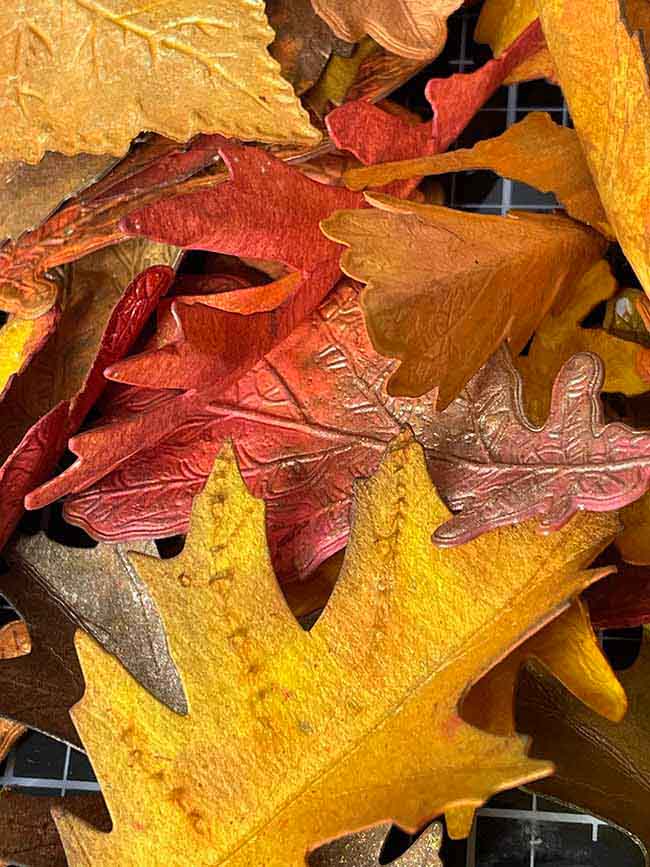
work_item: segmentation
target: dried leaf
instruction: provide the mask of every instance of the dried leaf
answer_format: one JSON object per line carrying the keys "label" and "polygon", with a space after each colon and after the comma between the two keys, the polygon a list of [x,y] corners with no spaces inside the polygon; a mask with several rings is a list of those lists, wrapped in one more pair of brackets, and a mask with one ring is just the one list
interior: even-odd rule
{"label": "dried leaf", "polygon": [[[587,607],[582,600],[577,600],[570,608],[511,653],[472,687],[462,705],[462,718],[483,730],[503,736],[515,734],[514,706],[517,682],[525,665],[541,666],[580,702],[594,713],[614,722],[620,722],[627,710],[627,700],[624,690],[600,648],[591,623]],[[612,570],[607,567],[600,573],[606,575]]]}
{"label": "dried leaf", "polygon": [[612,335],[650,347],[650,333],[642,313],[644,305],[649,301],[642,290],[634,288],[628,288],[620,291],[612,298],[607,303],[603,319],[603,328]]}
{"label": "dried leaf", "polygon": [[68,792],[64,800],[60,797],[29,795],[21,792],[5,789],[0,792],[0,859],[11,864],[19,863],[25,867],[69,867],[51,812],[52,809],[59,809],[64,804],[67,811],[102,831],[110,832],[112,824],[102,797],[99,793],[83,794]]}
{"label": "dried leaf", "polygon": [[[385,824],[376,826],[352,835],[345,836],[323,846],[311,853],[308,858],[308,867],[379,867],[381,853],[391,826]],[[439,824],[434,824],[428,828],[402,856],[389,862],[382,859],[381,864],[391,864],[395,867],[442,867],[439,852],[442,841],[442,830]]]}
{"label": "dried leaf", "polygon": [[27,11],[18,0],[12,0],[2,8],[3,31],[15,34],[3,42],[0,65],[4,123],[0,132],[0,153],[8,158],[36,164],[48,149],[70,155],[82,153],[122,155],[143,128],[184,142],[198,133],[217,133],[245,140],[312,143],[320,137],[266,49],[273,37],[261,3],[233,2],[229,0],[177,0],[127,12],[121,2],[65,2],[64,9],[50,0],[34,0]]}
{"label": "dried leaf", "polygon": [[[369,284],[361,297],[370,336],[377,351],[403,362],[388,384],[389,393],[417,396],[436,386],[440,408],[447,406],[506,336],[515,352],[520,352],[556,298],[561,298],[605,249],[598,235],[562,216],[531,214],[508,215],[504,217],[457,211],[439,206],[406,202],[386,196],[366,193],[371,209],[338,212],[320,224],[326,236],[351,248],[341,257],[341,268],[348,276]],[[524,285],[520,282],[522,270],[528,275]]]}
{"label": "dried leaf", "polygon": [[647,708],[650,658],[647,628],[641,653],[633,667],[618,674],[628,696],[629,712],[621,723],[611,723],[588,710],[541,670],[527,671],[521,681],[517,697],[517,729],[533,736],[532,753],[554,761],[557,770],[552,777],[534,787],[541,794],[552,797],[621,827],[635,836],[647,850],[650,843],[650,815],[647,808],[648,798],[648,722],[650,715]]}
{"label": "dried leaf", "polygon": [[148,268],[132,281],[112,311],[91,365],[85,374],[82,385],[72,397],[61,401],[31,427],[0,468],[0,487],[3,507],[0,516],[0,548],[4,544],[15,528],[23,510],[23,502],[27,493],[50,476],[70,436],[76,431],[103,390],[105,382],[102,370],[129,350],[155,307],[161,295],[167,291],[174,277],[173,269],[165,266]]}
{"label": "dried leaf", "polygon": [[623,524],[623,530],[616,539],[616,545],[625,561],[632,564],[645,565],[650,564],[650,493],[646,493],[640,499],[621,510],[621,520]]}
{"label": "dried leaf", "polygon": [[456,513],[450,522],[436,531],[434,539],[440,545],[459,545],[488,530],[537,516],[541,532],[558,531],[580,508],[598,512],[618,510],[643,495],[649,483],[650,434],[616,423],[604,424],[602,407],[598,395],[604,377],[600,358],[588,352],[575,355],[561,367],[553,386],[548,418],[542,427],[534,427],[525,416],[521,400],[522,383],[506,349],[502,348],[492,357],[450,407],[435,418],[429,463],[433,478],[446,494],[447,503]]}
{"label": "dried leaf", "polygon": [[536,4],[536,0],[485,0],[480,13],[474,36],[477,42],[488,44],[496,57],[500,56],[538,16]]}
{"label": "dried leaf", "polygon": [[446,19],[462,4],[462,0],[434,0],[430,4],[412,0],[377,0],[372,5],[358,0],[312,0],[314,8],[339,37],[350,42],[357,42],[366,34],[395,54],[418,60],[434,59],[443,50],[447,37]]}
{"label": "dried leaf", "polygon": [[650,159],[650,88],[644,51],[638,34],[631,35],[622,17],[620,0],[536,0],[544,32],[571,115],[610,223],[624,252],[646,291],[650,293],[650,270],[646,218],[650,197],[650,174],[647,169]]}
{"label": "dried leaf", "polygon": [[266,12],[271,26],[275,33],[275,38],[269,49],[270,53],[279,63],[284,76],[293,86],[295,92],[300,95],[313,86],[320,77],[333,52],[349,56],[355,47],[336,38],[328,26],[315,12],[309,0],[265,0]]}
{"label": "dried leaf", "polygon": [[358,75],[361,66],[367,58],[378,52],[379,46],[369,37],[364,37],[358,44],[353,54],[348,57],[332,57],[319,81],[306,97],[306,101],[309,106],[321,119],[332,106],[341,105],[344,101]]}
{"label": "dried leaf", "polygon": [[551,312],[543,321],[535,334],[527,355],[515,358],[514,362],[523,379],[522,399],[526,414],[534,424],[543,424],[549,414],[553,382],[563,364],[575,353],[583,351],[596,353],[604,363],[604,379],[602,387],[605,392],[621,392],[627,395],[637,395],[650,390],[650,350],[630,341],[614,337],[602,328],[584,328],[581,323],[598,304],[614,295],[617,285],[607,262],[603,260],[592,267],[579,282],[569,303],[558,313]]}
{"label": "dried leaf", "polygon": [[[16,620],[8,623],[0,629],[0,661],[16,658],[28,654],[31,650],[31,642],[27,628],[22,620]],[[4,761],[7,755],[14,745],[23,735],[27,731],[26,727],[13,720],[0,717],[0,762]],[[2,852],[0,847],[0,857],[2,857]]]}
{"label": "dried leaf", "polygon": [[619,629],[636,627],[650,622],[650,571],[647,566],[634,565],[626,563],[612,549],[602,556],[610,562],[615,562],[617,573],[598,581],[582,595],[589,607],[591,620],[595,629]]}
{"label": "dried leaf", "polygon": [[11,317],[7,323],[0,327],[0,400],[4,397],[15,376],[21,373],[35,354],[40,351],[54,329],[58,318],[56,311],[52,310],[37,319],[21,319],[17,317]]}
{"label": "dried leaf", "polygon": [[[435,549],[430,533],[448,514],[430,485],[421,449],[406,436],[393,443],[376,477],[358,486],[355,527],[341,578],[327,608],[311,632],[304,633],[288,609],[273,576],[264,539],[263,505],[248,495],[230,450],[221,453],[204,493],[195,502],[192,528],[181,555],[166,561],[137,557],[136,568],[149,586],[165,620],[173,654],[184,681],[191,713],[173,718],[82,632],[76,638],[87,682],[86,695],[73,712],[114,818],[114,832],[103,836],[67,816],[57,819],[71,867],[83,864],[169,864],[210,859],[215,864],[298,867],[316,842],[390,818],[410,830],[444,809],[456,820],[496,790],[545,774],[549,767],[527,762],[519,739],[491,737],[461,722],[456,705],[467,686],[592,579],[590,573],[576,572],[616,531],[613,517],[582,514],[557,535],[541,537],[530,527],[509,528],[454,550]],[[201,656],[187,636],[198,627],[213,639]]]}
{"label": "dried leaf", "polygon": [[41,161],[35,166],[13,161],[0,163],[0,238],[15,238],[43,222],[66,198],[78,193],[110,168],[115,161],[111,157],[82,154],[72,158],[56,153],[46,153]]}
{"label": "dried leaf", "polygon": [[506,177],[523,182],[544,192],[553,192],[569,215],[605,233],[609,233],[605,214],[594,185],[575,131],[555,124],[547,113],[533,112],[495,138],[480,141],[470,149],[459,149],[444,153],[364,168],[354,168],[345,173],[345,181],[350,189],[359,190],[372,186],[379,187],[396,180],[405,180],[425,175],[480,169],[488,169]]}
{"label": "dried leaf", "polygon": [[[156,607],[147,589],[131,566],[122,546],[101,544],[94,548],[72,548],[53,542],[43,532],[31,537],[21,537],[9,549],[10,559],[17,569],[37,576],[39,581],[74,621],[120,661],[136,680],[164,704],[179,713],[187,713],[187,706],[181,682],[169,653],[165,631]],[[153,556],[157,553],[153,542],[138,545],[135,549]]]}

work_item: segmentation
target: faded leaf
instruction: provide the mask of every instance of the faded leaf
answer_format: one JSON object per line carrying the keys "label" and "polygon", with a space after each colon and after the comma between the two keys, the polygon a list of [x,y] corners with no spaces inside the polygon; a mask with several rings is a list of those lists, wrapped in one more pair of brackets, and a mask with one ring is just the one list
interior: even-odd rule
{"label": "faded leaf", "polygon": [[313,7],[338,36],[350,42],[358,42],[365,33],[390,51],[402,56],[417,60],[427,60],[435,58],[442,50],[447,38],[447,18],[462,4],[462,0],[434,0],[424,3],[419,0],[376,0],[372,3],[365,3],[361,0],[312,0]]}
{"label": "faded leaf", "polygon": [[[101,544],[94,548],[73,548],[51,541],[43,532],[30,537],[20,537],[9,549],[12,562],[38,576],[39,581],[74,621],[120,661],[129,672],[153,695],[177,713],[188,712],[181,682],[169,652],[165,632],[156,607],[147,589],[131,566],[123,546]],[[135,549],[150,555],[156,555],[155,545],[151,542],[138,545]]]}
{"label": "faded leaf", "polygon": [[636,627],[650,622],[650,570],[647,566],[628,564],[615,554],[614,549],[609,549],[602,558],[615,563],[617,572],[593,584],[583,595],[584,600],[588,603],[591,620],[595,629],[619,629]]}
{"label": "faded leaf", "polygon": [[312,128],[290,85],[281,78],[279,67],[265,50],[273,38],[262,4],[229,0],[174,0],[131,10],[122,0],[107,0],[102,4],[89,0],[63,0],[63,6],[53,0],[32,0],[27,10],[19,0],[9,0],[1,10],[2,30],[8,34],[0,51],[0,86],[4,121],[0,134],[0,153],[9,159],[37,163],[47,149],[70,155],[81,153],[122,155],[143,128],[184,142],[198,133],[217,133],[241,139],[268,142],[317,142],[319,134]]}
{"label": "faded leaf", "polygon": [[[2,661],[26,655],[31,652],[31,642],[26,625],[23,620],[16,620],[8,623],[0,629],[0,668],[2,665]],[[28,729],[20,723],[0,716],[0,763],[3,762],[14,745]],[[0,847],[0,857],[2,857],[2,852]]]}
{"label": "faded leaf", "polygon": [[36,319],[22,319],[14,317],[0,327],[0,400],[4,396],[16,375],[20,374],[35,354],[39,352],[56,326],[58,316],[56,311],[52,310]]}
{"label": "faded leaf", "polygon": [[[441,811],[466,814],[493,792],[548,773],[548,764],[527,762],[521,740],[484,734],[460,721],[456,705],[467,686],[593,579],[579,570],[615,533],[614,517],[582,514],[557,535],[541,537],[530,527],[507,528],[459,548],[440,550],[431,545],[430,532],[449,515],[430,485],[420,446],[401,436],[392,445],[375,478],[358,485],[354,530],[341,577],[324,614],[308,634],[300,628],[278,589],[265,546],[263,503],[249,497],[230,450],[221,453],[205,490],[194,504],[192,527],[182,553],[172,560],[135,559],[135,565],[159,605],[186,689],[190,714],[176,717],[137,686],[116,663],[82,632],[76,638],[88,687],[73,714],[114,818],[114,832],[105,836],[66,816],[57,820],[70,865],[159,865],[209,860],[231,866],[301,867],[307,851],[320,841],[390,819],[411,830]],[[199,653],[190,636],[198,628],[213,639]]]}
{"label": "faded leaf", "polygon": [[0,792],[0,860],[14,865],[18,862],[26,867],[69,867],[51,812],[52,808],[59,811],[64,804],[67,811],[100,830],[107,832],[111,831],[112,824],[102,797],[99,793],[83,794],[68,791],[66,798],[27,794],[23,792],[5,789]]}
{"label": "faded leaf", "polygon": [[450,403],[506,336],[518,354],[555,300],[561,299],[604,250],[604,243],[596,234],[561,216],[534,214],[513,214],[503,217],[458,211],[435,205],[425,205],[367,193],[371,209],[339,212],[320,223],[326,236],[351,248],[341,257],[341,268],[348,276],[368,284],[361,297],[369,333],[377,352],[403,362],[388,384],[390,393],[417,397],[435,386],[439,388],[438,404],[441,409]]}
{"label": "faded leaf", "polygon": [[61,202],[85,188],[111,167],[115,160],[111,157],[82,154],[72,158],[56,153],[46,153],[43,158],[36,166],[14,161],[0,162],[0,239],[15,238],[43,222]]}
{"label": "faded leaf", "polygon": [[650,200],[650,91],[645,54],[638,33],[631,36],[622,17],[620,0],[535,0],[544,32],[572,118],[610,223],[624,252],[646,291],[650,294],[650,272],[647,216]]}
{"label": "faded leaf", "polygon": [[583,351],[596,353],[604,363],[603,391],[637,395],[650,390],[650,350],[636,343],[613,336],[603,328],[586,328],[581,325],[582,320],[601,302],[613,296],[618,287],[607,262],[602,260],[592,267],[577,284],[570,302],[558,313],[550,312],[537,329],[527,355],[516,357],[514,362],[523,379],[522,399],[527,416],[535,424],[543,424],[549,413],[553,382],[563,364],[575,353]]}
{"label": "faded leaf", "polygon": [[620,680],[628,696],[629,712],[621,723],[611,723],[586,708],[543,672],[537,669],[525,673],[520,684],[517,697],[517,729],[532,736],[532,754],[552,760],[556,767],[555,775],[534,788],[541,794],[555,798],[625,829],[639,839],[646,850],[650,845],[650,815],[647,808],[649,793],[648,780],[650,776],[648,745],[650,741],[648,699],[650,655],[647,626],[641,654],[632,668],[618,673]]}
{"label": "faded leaf", "polygon": [[[308,867],[379,867],[383,847],[391,826],[383,824],[337,839],[321,847],[310,854],[308,858]],[[443,867],[439,855],[439,850],[442,843],[442,830],[439,824],[433,824],[409,848],[402,856],[389,862],[382,859],[381,864],[391,864],[395,867]]]}
{"label": "faded leaf", "polygon": [[434,534],[434,542],[443,545],[459,545],[488,530],[536,517],[541,532],[555,532],[581,508],[599,512],[617,510],[639,498],[647,490],[650,479],[650,434],[619,423],[604,424],[602,406],[598,395],[603,379],[602,363],[593,353],[578,353],[562,365],[553,385],[548,418],[540,428],[530,424],[522,408],[522,382],[505,347],[498,350],[448,409],[435,418],[428,459],[432,476],[446,495],[446,502],[457,514]]}
{"label": "faded leaf", "polygon": [[553,192],[570,216],[608,234],[605,214],[596,191],[575,131],[556,125],[546,113],[532,112],[521,121],[512,125],[501,135],[495,138],[480,141],[470,149],[459,149],[430,156],[365,168],[353,168],[345,174],[345,183],[353,190],[382,186],[396,180],[404,180],[425,175],[480,169],[488,169],[508,178],[523,182],[544,192]]}

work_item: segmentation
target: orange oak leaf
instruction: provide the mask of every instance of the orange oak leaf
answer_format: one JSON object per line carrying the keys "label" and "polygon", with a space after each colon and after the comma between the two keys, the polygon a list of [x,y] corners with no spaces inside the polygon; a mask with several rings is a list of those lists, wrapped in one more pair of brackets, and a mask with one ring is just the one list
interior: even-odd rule
{"label": "orange oak leaf", "polygon": [[[136,557],[133,561],[160,608],[188,697],[189,715],[176,717],[149,696],[88,637],[80,633],[76,640],[88,688],[73,716],[104,791],[115,828],[105,835],[65,815],[56,816],[70,865],[160,865],[207,860],[232,866],[303,867],[307,852],[326,839],[392,819],[410,831],[444,810],[453,825],[493,792],[549,773],[548,763],[529,763],[520,738],[491,736],[461,721],[457,704],[469,684],[557,612],[595,576],[581,568],[611,538],[617,526],[614,516],[581,514],[557,535],[542,537],[531,526],[508,527],[454,550],[431,546],[431,531],[449,515],[430,484],[421,448],[404,435],[393,442],[377,474],[357,487],[355,522],[342,573],[325,612],[309,633],[302,631],[279,591],[265,545],[263,505],[245,490],[231,449],[221,453],[203,493],[195,500],[191,530],[181,555],[167,561]],[[213,637],[208,654],[197,657],[197,644],[186,637],[198,626]]]}
{"label": "orange oak leaf", "polygon": [[390,51],[408,58],[419,60],[433,59],[443,50],[447,37],[446,19],[462,4],[462,0],[432,0],[428,3],[423,3],[418,0],[376,0],[372,5],[356,0],[312,0],[313,7],[339,37],[350,42],[358,42],[366,33]]}
{"label": "orange oak leaf", "polygon": [[341,268],[347,275],[368,284],[361,297],[370,336],[377,351],[402,362],[388,384],[389,393],[416,396],[437,386],[439,408],[445,408],[506,336],[515,353],[519,353],[554,302],[561,299],[605,249],[602,237],[563,216],[515,213],[504,217],[457,211],[440,206],[405,202],[383,195],[365,193],[372,209],[338,212],[322,222],[321,227],[326,236],[350,248],[341,258]]}

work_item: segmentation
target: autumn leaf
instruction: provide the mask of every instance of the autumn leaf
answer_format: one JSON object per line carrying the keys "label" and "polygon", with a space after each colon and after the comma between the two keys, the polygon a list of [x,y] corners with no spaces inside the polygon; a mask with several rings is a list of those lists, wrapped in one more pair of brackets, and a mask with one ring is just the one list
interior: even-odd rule
{"label": "autumn leaf", "polygon": [[620,0],[535,0],[543,29],[572,118],[610,223],[626,256],[646,291],[650,294],[650,272],[646,216],[650,202],[650,175],[646,169],[650,160],[650,88],[645,54],[639,35],[630,33],[622,16]]}
{"label": "autumn leaf", "polygon": [[390,51],[408,58],[419,60],[433,59],[443,50],[447,37],[446,19],[461,5],[462,0],[436,0],[428,5],[414,0],[380,0],[372,4],[365,4],[358,0],[312,0],[313,7],[339,37],[350,42],[358,42],[366,33]]}
{"label": "autumn leaf", "polygon": [[53,310],[33,320],[14,317],[0,327],[0,401],[4,396],[15,376],[21,373],[34,355],[40,351],[56,326],[58,313]]}
{"label": "autumn leaf", "polygon": [[[33,795],[17,790],[12,791],[6,788],[0,791],[0,857],[3,863],[14,864],[19,862],[26,867],[69,867],[51,812],[52,809],[59,809],[63,802],[61,797]],[[69,790],[65,798],[65,807],[67,811],[93,826],[105,832],[110,832],[112,824],[102,797],[99,793],[80,794]]]}
{"label": "autumn leaf", "polygon": [[[451,551],[431,546],[430,532],[449,515],[431,487],[420,448],[405,436],[393,444],[376,477],[358,486],[355,526],[341,577],[326,610],[309,634],[300,629],[278,589],[265,546],[263,505],[248,495],[229,449],[218,460],[204,492],[195,502],[192,527],[181,555],[165,561],[138,557],[134,564],[159,605],[188,697],[189,715],[176,716],[151,698],[82,632],[77,639],[87,684],[86,694],[73,713],[114,819],[114,832],[105,836],[68,817],[57,819],[70,864],[180,864],[188,857],[233,865],[302,865],[306,851],[322,840],[391,818],[409,830],[443,810],[454,820],[493,792],[545,774],[549,767],[527,762],[519,739],[491,737],[461,722],[456,705],[467,686],[592,579],[581,569],[615,532],[615,518],[583,514],[559,534],[542,538],[530,527],[509,528]],[[198,627],[213,638],[197,658],[197,644],[188,638]]]}
{"label": "autumn leaf", "polygon": [[347,835],[321,847],[310,854],[308,858],[308,867],[379,867],[380,863],[391,864],[395,867],[443,867],[439,857],[439,850],[442,843],[442,830],[439,824],[433,824],[409,848],[402,856],[389,862],[380,859],[383,853],[383,847],[390,829],[390,825],[380,825],[352,835]]}
{"label": "autumn leaf", "polygon": [[[74,622],[92,636],[110,653],[116,656],[133,677],[157,698],[178,713],[188,712],[181,682],[169,652],[165,632],[156,607],[146,587],[131,567],[122,546],[101,544],[93,548],[75,548],[56,543],[42,533],[20,537],[8,547],[10,561],[19,572],[37,576],[39,585],[47,591]],[[136,550],[156,557],[156,546],[150,542],[130,546],[129,551]]]}
{"label": "autumn leaf", "polygon": [[[484,0],[474,33],[474,39],[478,42],[486,43],[491,47],[495,57],[499,57],[520,35],[528,27],[537,20],[536,0]],[[548,48],[544,45],[534,55],[515,70],[506,83],[510,84],[528,80],[533,75],[555,80],[555,72]]]}
{"label": "autumn leaf", "polygon": [[574,353],[583,351],[596,353],[604,363],[604,377],[602,388],[605,392],[619,392],[629,395],[641,394],[650,390],[650,350],[636,343],[613,336],[602,328],[585,328],[580,324],[599,303],[613,296],[618,287],[607,262],[603,260],[594,265],[578,283],[568,304],[558,313],[550,312],[537,330],[526,355],[515,358],[514,362],[523,379],[522,399],[527,416],[535,424],[543,424],[549,414],[552,385],[561,367]]}
{"label": "autumn leaf", "polygon": [[621,827],[637,838],[646,849],[650,844],[650,819],[647,808],[648,788],[648,733],[647,685],[650,660],[647,626],[641,653],[633,667],[618,673],[629,700],[629,712],[621,723],[612,723],[596,715],[574,699],[569,693],[540,670],[526,671],[519,688],[517,698],[517,729],[532,735],[532,753],[552,760],[556,767],[555,775],[534,787],[539,794],[552,797]]}
{"label": "autumn leaf", "polygon": [[601,558],[616,565],[616,573],[600,580],[586,590],[583,596],[589,607],[590,617],[595,629],[620,629],[636,627],[650,622],[650,569],[646,566],[626,563],[612,547]]}
{"label": "autumn leaf", "polygon": [[479,169],[488,169],[506,177],[523,182],[544,192],[553,192],[571,217],[586,223],[604,233],[609,234],[604,211],[594,185],[575,131],[555,124],[547,113],[532,112],[521,121],[512,125],[501,136],[480,141],[470,149],[457,149],[444,153],[376,166],[350,169],[345,176],[346,185],[352,190],[383,186],[391,182],[427,175]]}
{"label": "autumn leaf", "polygon": [[632,564],[643,565],[650,565],[650,493],[646,493],[640,499],[621,510],[621,518],[623,529],[616,539],[616,545],[625,561]]}
{"label": "autumn leaf", "polygon": [[541,532],[558,531],[580,508],[598,512],[618,510],[641,496],[648,489],[650,435],[618,423],[604,424],[602,406],[597,396],[603,381],[603,367],[598,357],[590,353],[578,353],[562,365],[553,385],[548,418],[541,427],[532,426],[522,408],[522,384],[505,347],[491,358],[452,405],[435,419],[428,459],[432,476],[446,495],[446,501],[455,514],[450,522],[436,531],[434,539],[440,545],[458,545],[489,529],[537,517]]}
{"label": "autumn leaf", "polygon": [[[0,630],[0,667],[4,660],[17,658],[28,654],[31,649],[31,642],[27,628],[22,620],[14,620],[4,625]],[[20,723],[7,718],[0,717],[0,762],[3,762],[14,745],[26,732],[27,728]],[[0,848],[0,858],[2,853]]]}
{"label": "autumn leaf", "polygon": [[63,10],[49,0],[34,0],[27,10],[14,0],[2,9],[3,30],[12,36],[4,40],[0,64],[4,122],[0,137],[0,153],[7,158],[37,164],[47,149],[70,155],[81,153],[122,155],[143,128],[183,142],[200,133],[217,133],[241,139],[268,142],[315,142],[320,137],[266,49],[273,37],[261,3],[227,2],[223,0],[175,0],[125,14],[121,4],[112,0],[107,3],[66,1]]}
{"label": "autumn leaf", "polygon": [[389,393],[414,397],[438,386],[438,407],[445,408],[506,336],[518,354],[555,300],[562,297],[604,250],[603,242],[596,234],[561,216],[513,213],[505,217],[457,211],[439,206],[404,202],[381,194],[364,194],[372,209],[339,212],[320,223],[326,236],[351,248],[341,257],[341,268],[348,276],[368,284],[361,297],[369,333],[376,351],[403,362],[388,384]]}

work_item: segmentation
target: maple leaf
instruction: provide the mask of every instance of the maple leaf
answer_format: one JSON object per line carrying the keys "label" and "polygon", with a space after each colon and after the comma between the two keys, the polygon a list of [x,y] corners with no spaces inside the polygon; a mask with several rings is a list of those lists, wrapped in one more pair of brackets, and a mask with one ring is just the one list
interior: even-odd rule
{"label": "maple leaf", "polygon": [[[5,788],[0,793],[0,855],[3,865],[19,863],[25,867],[69,867],[51,812],[61,807],[62,797],[34,795],[19,791],[12,791]],[[102,797],[99,793],[80,794],[69,790],[65,798],[65,808],[80,819],[105,832],[109,832],[113,826]]]}
{"label": "maple leaf", "polygon": [[37,164],[47,149],[64,153],[124,154],[133,138],[146,128],[183,142],[198,133],[218,133],[236,138],[269,142],[318,141],[319,133],[311,126],[290,85],[281,78],[279,67],[266,50],[273,37],[261,3],[229,2],[225,0],[175,0],[125,14],[121,4],[112,0],[101,4],[95,0],[66,0],[64,16],[55,14],[57,5],[48,0],[34,0],[28,10],[13,0],[2,9],[3,30],[9,35],[3,43],[0,84],[3,95],[5,124],[0,135],[0,151],[5,157]]}
{"label": "maple leaf", "polygon": [[58,315],[56,311],[52,310],[34,320],[11,317],[0,329],[0,400],[4,397],[15,376],[21,373],[29,363],[33,356],[41,350],[56,326]]}
{"label": "maple leaf", "polygon": [[650,390],[650,350],[633,342],[613,336],[602,328],[584,328],[581,323],[598,304],[614,295],[618,287],[607,262],[603,260],[595,264],[577,284],[572,299],[559,313],[551,312],[542,322],[534,336],[527,355],[515,358],[514,362],[523,379],[522,399],[527,416],[534,424],[542,424],[549,414],[552,383],[564,363],[576,352],[585,351],[596,353],[604,363],[604,378],[602,387],[605,392],[620,392],[627,395],[637,395]]}
{"label": "maple leaf", "polygon": [[650,821],[647,808],[648,796],[648,729],[647,686],[650,661],[650,639],[646,626],[640,655],[632,667],[619,673],[619,678],[629,698],[629,710],[623,722],[613,723],[601,718],[573,699],[571,695],[539,669],[525,672],[517,693],[517,729],[532,735],[532,753],[552,760],[556,768],[555,774],[542,784],[535,784],[534,788],[541,794],[574,806],[581,812],[588,812],[624,829],[640,841],[645,850],[650,846]]}
{"label": "maple leaf", "polygon": [[426,175],[481,169],[488,169],[506,177],[523,182],[544,192],[553,192],[569,215],[609,235],[604,211],[593,182],[575,131],[555,124],[547,113],[532,112],[521,121],[512,125],[498,137],[481,141],[469,149],[457,149],[449,152],[371,167],[349,169],[345,175],[345,182],[350,189],[359,190],[370,186],[379,187],[398,180],[406,180]]}
{"label": "maple leaf", "polygon": [[[42,532],[30,537],[21,537],[8,547],[8,557],[16,569],[38,577],[38,582],[76,624],[90,634],[110,653],[116,656],[128,671],[153,695],[179,714],[188,711],[180,679],[169,653],[165,632],[156,607],[146,587],[132,569],[122,546],[101,544],[93,548],[74,548],[53,542]],[[138,545],[136,550],[156,556],[156,546],[151,542]]]}
{"label": "maple leaf", "polygon": [[308,867],[374,867],[379,867],[380,863],[389,863],[399,867],[443,867],[439,857],[439,852],[442,841],[442,830],[439,824],[435,824],[428,828],[408,850],[399,858],[386,862],[382,856],[384,845],[391,827],[384,824],[357,833],[340,838],[312,852],[308,858]]}
{"label": "maple leaf", "polygon": [[[0,630],[0,666],[3,660],[12,659],[28,654],[31,649],[31,641],[26,626],[22,620],[15,620],[4,625]],[[0,717],[0,762],[3,762],[9,752],[17,741],[24,735],[27,730],[22,724],[13,720]]]}
{"label": "maple leaf", "polygon": [[[650,294],[650,272],[646,215],[650,201],[650,175],[646,169],[650,159],[650,87],[645,54],[639,35],[628,32],[619,0],[577,0],[535,0],[548,45],[569,110],[610,223],[626,256],[646,291]],[[594,92],[607,93],[607,99],[593,99]],[[582,26],[588,15],[589,29]]]}
{"label": "maple leaf", "polygon": [[[339,212],[320,223],[326,236],[351,248],[341,257],[341,268],[348,276],[368,284],[361,297],[369,333],[376,350],[403,362],[388,384],[389,393],[417,396],[437,385],[439,407],[445,408],[506,336],[517,354],[523,348],[546,312],[603,252],[603,241],[596,234],[564,217],[535,214],[511,214],[504,217],[456,211],[445,207],[406,202],[386,196],[366,193],[371,209]],[[520,283],[522,270],[528,275],[524,284]],[[481,322],[480,334],[476,332],[475,322]]]}
{"label": "maple leaf", "polygon": [[[507,528],[459,548],[442,550],[431,545],[430,532],[449,515],[429,483],[421,448],[404,436],[393,443],[376,477],[358,485],[354,529],[342,574],[326,610],[309,634],[300,629],[278,589],[265,546],[263,504],[247,493],[230,449],[220,455],[205,490],[194,504],[192,527],[181,555],[166,561],[137,557],[133,562],[159,605],[188,697],[189,715],[171,717],[85,634],[76,637],[88,688],[73,714],[114,818],[114,832],[105,836],[66,816],[57,820],[71,867],[82,863],[165,864],[205,860],[232,865],[298,865],[318,841],[390,818],[409,829],[444,810],[453,821],[495,791],[547,773],[549,765],[528,763],[518,739],[493,737],[468,726],[459,719],[456,705],[468,685],[590,582],[591,574],[578,571],[612,536],[617,522],[612,516],[582,514],[557,535],[541,537],[530,527]],[[214,637],[198,658],[196,644],[187,638],[197,626]],[[138,781],[126,794],[124,780]]]}
{"label": "maple leaf", "polygon": [[435,58],[442,50],[447,38],[446,19],[462,4],[462,0],[436,0],[428,5],[415,0],[381,0],[370,5],[357,0],[312,0],[313,7],[338,36],[350,42],[357,42],[366,33],[391,52],[417,60],[427,60]]}
{"label": "maple leaf", "polygon": [[458,399],[434,420],[428,463],[433,477],[444,492],[450,509],[458,512],[448,524],[436,530],[435,541],[442,545],[459,545],[490,529],[537,516],[541,532],[556,531],[580,509],[611,511],[631,503],[647,490],[649,477],[650,435],[618,423],[604,424],[602,407],[597,395],[604,379],[601,360],[592,353],[578,353],[563,364],[553,385],[548,418],[541,427],[532,426],[526,417],[521,403],[522,382],[505,347],[500,349],[471,381]]}

